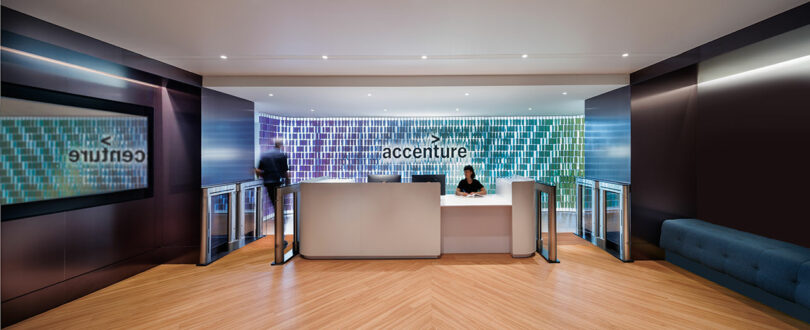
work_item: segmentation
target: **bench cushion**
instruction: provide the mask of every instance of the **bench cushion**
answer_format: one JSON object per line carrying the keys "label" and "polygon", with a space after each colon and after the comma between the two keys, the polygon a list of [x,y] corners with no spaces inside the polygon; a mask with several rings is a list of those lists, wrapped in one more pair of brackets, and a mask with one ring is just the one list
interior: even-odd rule
{"label": "bench cushion", "polygon": [[696,219],[675,219],[665,221],[662,227],[661,247],[712,269],[726,274],[746,283],[760,288],[774,295],[810,308],[810,249],[721,226],[712,224]]}
{"label": "bench cushion", "polygon": [[796,302],[806,307],[810,308],[810,262],[805,262],[800,266],[798,278],[799,282],[797,286],[796,297]]}

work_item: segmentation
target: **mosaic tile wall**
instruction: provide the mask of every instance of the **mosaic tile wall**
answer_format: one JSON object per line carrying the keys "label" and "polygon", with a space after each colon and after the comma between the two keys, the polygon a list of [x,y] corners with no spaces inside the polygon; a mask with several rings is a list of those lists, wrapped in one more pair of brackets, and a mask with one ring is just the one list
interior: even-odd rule
{"label": "mosaic tile wall", "polygon": [[[290,161],[292,183],[322,176],[353,179],[365,183],[368,174],[401,174],[404,182],[410,182],[412,174],[447,174],[447,193],[454,193],[457,184],[463,177],[463,166],[470,164],[476,169],[477,177],[490,192],[494,192],[496,177],[525,176],[558,186],[558,209],[575,209],[575,177],[583,175],[584,167],[583,149],[584,139],[584,121],[582,116],[520,117],[335,118],[288,118],[259,114],[257,122],[257,152],[263,152],[271,149],[274,138],[283,138]],[[413,159],[406,162],[393,162],[382,160],[382,147],[394,145],[430,145],[431,133],[442,139],[436,143],[445,146],[464,146],[470,151],[467,159]]]}
{"label": "mosaic tile wall", "polygon": [[[2,189],[2,204],[10,204],[142,188],[148,186],[148,160],[137,161],[148,156],[148,122],[147,118],[124,117],[82,118],[78,117],[0,117],[0,185]],[[109,146],[100,141],[108,137]],[[136,153],[139,149],[144,154]]]}

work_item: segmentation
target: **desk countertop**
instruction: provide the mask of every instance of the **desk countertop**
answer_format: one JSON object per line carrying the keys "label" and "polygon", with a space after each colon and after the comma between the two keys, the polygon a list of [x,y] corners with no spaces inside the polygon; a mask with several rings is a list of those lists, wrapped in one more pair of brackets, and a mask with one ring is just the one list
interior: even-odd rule
{"label": "desk countertop", "polygon": [[441,207],[459,207],[466,206],[464,207],[477,206],[511,206],[512,204],[511,198],[495,194],[493,195],[486,195],[482,197],[465,197],[454,195],[447,195],[441,196]]}

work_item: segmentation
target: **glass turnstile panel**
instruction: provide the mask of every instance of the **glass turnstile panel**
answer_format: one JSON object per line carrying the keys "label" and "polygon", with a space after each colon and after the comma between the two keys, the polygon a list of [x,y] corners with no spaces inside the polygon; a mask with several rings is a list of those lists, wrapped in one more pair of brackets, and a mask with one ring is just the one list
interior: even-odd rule
{"label": "glass turnstile panel", "polygon": [[256,211],[256,194],[257,188],[250,188],[243,191],[244,197],[244,206],[243,204],[244,214],[243,212],[244,220],[243,218],[244,228],[243,232],[245,240],[251,240],[256,238],[256,226],[257,222]]}
{"label": "glass turnstile panel", "polygon": [[549,231],[549,215],[548,194],[540,192],[538,192],[538,201],[540,212],[540,220],[537,224],[540,226],[541,240],[541,251],[549,251],[550,247]]}
{"label": "glass turnstile panel", "polygon": [[263,189],[264,193],[262,200],[262,212],[261,221],[258,222],[261,227],[262,233],[267,236],[273,236],[275,231],[274,221],[275,217],[275,210],[272,205],[273,205],[272,198],[269,191],[267,189]]}
{"label": "glass turnstile panel", "polygon": [[278,190],[277,203],[278,209],[275,213],[273,223],[275,227],[273,238],[274,244],[274,265],[279,265],[284,263],[294,257],[298,252],[298,200],[297,196],[299,192],[298,184],[282,186]]}
{"label": "glass turnstile panel", "polygon": [[594,237],[594,233],[598,232],[595,227],[596,222],[594,217],[593,208],[593,199],[594,189],[589,187],[582,187],[582,217],[583,237],[589,240]]}
{"label": "glass turnstile panel", "polygon": [[231,227],[229,222],[231,207],[230,194],[221,194],[210,196],[211,209],[210,220],[210,239],[209,250],[211,256],[228,251],[229,243],[229,236]]}
{"label": "glass turnstile panel", "polygon": [[284,223],[284,239],[287,243],[284,248],[285,254],[289,253],[293,247],[294,235],[297,229],[293,222],[295,209],[294,200],[294,194],[286,194],[284,197],[283,213]]}
{"label": "glass turnstile panel", "polygon": [[607,251],[623,261],[632,261],[630,254],[630,224],[629,219],[630,185],[619,183],[577,178],[577,234],[599,247]]}
{"label": "glass turnstile panel", "polygon": [[605,201],[605,230],[606,234],[605,241],[605,248],[618,253],[621,242],[621,223],[622,219],[621,198],[620,194],[610,191],[604,191]]}
{"label": "glass turnstile panel", "polygon": [[535,213],[537,230],[536,234],[537,242],[537,252],[541,254],[549,263],[555,263],[559,262],[557,255],[557,226],[556,197],[557,191],[555,186],[535,182]]}

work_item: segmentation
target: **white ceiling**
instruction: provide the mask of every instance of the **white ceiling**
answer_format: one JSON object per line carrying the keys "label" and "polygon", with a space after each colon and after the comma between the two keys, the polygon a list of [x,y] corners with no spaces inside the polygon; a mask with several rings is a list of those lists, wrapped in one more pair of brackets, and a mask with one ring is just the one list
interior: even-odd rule
{"label": "white ceiling", "polygon": [[255,101],[256,111],[290,117],[395,116],[513,116],[564,115],[582,115],[584,111],[584,99],[618,88],[621,85],[570,85],[566,86],[486,86],[412,87],[215,87],[218,91]]}
{"label": "white ceiling", "polygon": [[[802,0],[599,0],[421,0],[399,1],[362,0],[228,0],[4,0],[3,5],[96,38],[205,76],[220,75],[421,75],[629,73],[737,30],[806,2]],[[221,54],[227,54],[228,60],[218,59]],[[620,57],[625,52],[631,53],[628,58]]]}
{"label": "white ceiling", "polygon": [[4,0],[3,5],[67,28],[205,76],[205,86],[254,101],[258,111],[286,116],[503,116],[583,114],[584,100],[626,84],[627,74],[807,2],[803,0],[438,0],[381,1],[375,0]]}

